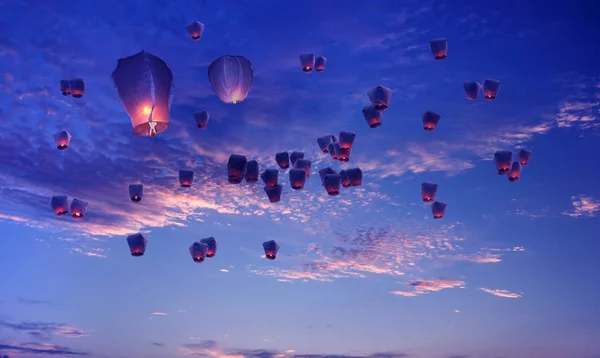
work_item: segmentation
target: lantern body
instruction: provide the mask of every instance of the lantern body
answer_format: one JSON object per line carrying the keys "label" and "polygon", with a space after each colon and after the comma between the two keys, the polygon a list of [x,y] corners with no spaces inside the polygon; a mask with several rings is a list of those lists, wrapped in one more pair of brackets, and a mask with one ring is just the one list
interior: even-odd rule
{"label": "lantern body", "polygon": [[274,260],[277,256],[280,247],[275,240],[271,240],[263,243],[263,248],[265,253],[265,257],[270,260]]}
{"label": "lantern body", "polygon": [[423,115],[423,128],[427,131],[433,131],[437,126],[441,117],[438,113],[431,111],[426,111]]}
{"label": "lantern body", "polygon": [[423,182],[421,186],[421,193],[422,201],[426,203],[429,203],[434,202],[438,187],[438,184],[429,182]]}
{"label": "lantern body", "polygon": [[310,160],[304,159],[299,159],[295,164],[294,166],[295,168],[304,170],[306,173],[306,178],[310,177],[310,172],[311,166],[312,164]]}
{"label": "lantern body", "polygon": [[468,81],[463,83],[463,85],[467,99],[472,100],[476,100],[481,89],[481,85],[478,82],[474,81]]}
{"label": "lantern body", "polygon": [[497,151],[494,156],[494,162],[499,175],[502,175],[506,174],[510,171],[512,163],[512,152],[508,151]]}
{"label": "lantern body", "polygon": [[439,39],[435,39],[430,41],[430,48],[435,60],[442,60],[447,58],[447,41],[444,37]]}
{"label": "lantern body", "polygon": [[390,99],[392,92],[389,88],[382,86],[378,86],[371,89],[367,92],[369,99],[376,110],[381,112],[386,110],[388,108]]}
{"label": "lantern body", "polygon": [[192,22],[186,26],[186,29],[191,39],[196,41],[200,39],[203,33],[204,28],[204,24],[201,23],[197,21]]}
{"label": "lantern body", "polygon": [[259,165],[257,161],[255,160],[251,160],[247,162],[246,168],[245,179],[247,183],[255,183],[258,181],[259,175]]}
{"label": "lantern body", "polygon": [[139,202],[142,200],[143,192],[143,185],[141,184],[131,184],[128,189],[129,193],[129,196],[132,202]]}
{"label": "lantern body", "polygon": [[520,163],[521,162],[516,161],[514,162],[513,162],[510,170],[507,175],[508,175],[508,180],[511,182],[515,182],[519,180],[521,175],[522,167]]}
{"label": "lantern body", "polygon": [[57,149],[62,150],[67,149],[70,143],[71,137],[71,136],[67,131],[63,130],[63,131],[58,132],[54,135],[54,139]]}
{"label": "lantern body", "polygon": [[63,96],[66,96],[71,95],[70,84],[68,80],[60,80],[60,89]]}
{"label": "lantern body", "polygon": [[352,149],[340,148],[338,156],[338,160],[341,162],[349,162],[350,158],[351,150]]}
{"label": "lantern body", "polygon": [[131,256],[137,257],[144,256],[147,245],[147,240],[142,234],[138,233],[137,234],[129,235],[127,238],[127,242],[130,249]]}
{"label": "lantern body", "polygon": [[245,174],[246,174],[247,158],[244,156],[232,154],[227,162],[228,182],[232,184],[240,184],[244,178]]}
{"label": "lantern body", "polygon": [[339,195],[340,192],[341,178],[339,174],[335,173],[336,174],[327,174],[324,179],[324,185],[327,192],[329,196],[335,196]]}
{"label": "lantern body", "polygon": [[529,164],[532,153],[531,151],[523,149],[522,148],[519,152],[519,163],[523,166],[527,165]]}
{"label": "lantern body", "polygon": [[445,212],[447,204],[443,202],[441,202],[435,201],[432,205],[432,214],[434,219],[440,219],[444,217]]}
{"label": "lantern body", "polygon": [[330,155],[333,160],[338,160],[340,152],[340,147],[339,142],[329,143],[328,150]]}
{"label": "lantern body", "polygon": [[350,179],[351,185],[354,186],[361,186],[362,184],[363,178],[363,174],[361,169],[359,168],[351,168],[353,169],[349,169],[346,171]]}
{"label": "lantern body", "polygon": [[278,171],[275,169],[266,169],[261,175],[261,179],[262,179],[265,185],[265,187],[269,188],[273,188],[277,186],[278,184]]}
{"label": "lantern body", "polygon": [[253,79],[253,69],[250,61],[242,56],[235,56],[225,55],[212,62],[208,69],[208,77],[213,90],[223,103],[234,104],[244,101],[250,91]]}
{"label": "lantern body", "polygon": [[82,97],[85,90],[85,81],[82,79],[75,79],[69,81],[69,86],[72,97],[76,98],[80,98]]}
{"label": "lantern body", "polygon": [[198,111],[194,113],[194,117],[197,127],[201,129],[205,129],[206,128],[209,121],[210,117],[209,113],[206,111]]}
{"label": "lantern body", "polygon": [[302,71],[306,73],[311,73],[315,65],[315,58],[314,54],[302,54],[304,55],[300,55],[300,63],[302,67]]}
{"label": "lantern body", "polygon": [[66,215],[69,211],[68,197],[66,196],[53,196],[51,199],[51,207],[56,215],[58,216],[62,216]]}
{"label": "lantern body", "polygon": [[213,237],[208,237],[210,238],[205,238],[200,240],[200,242],[206,244],[207,248],[206,257],[210,258],[215,256],[216,255],[217,247],[217,242],[215,238]]}
{"label": "lantern body", "polygon": [[75,198],[74,198],[71,203],[70,209],[73,219],[78,220],[82,220],[85,215],[88,205],[88,203],[82,200]]}
{"label": "lantern body", "polygon": [[281,185],[277,184],[276,186],[272,187],[264,187],[264,190],[271,204],[272,203],[278,203],[280,200],[283,187]]}
{"label": "lantern body", "polygon": [[303,189],[305,184],[306,178],[306,174],[305,170],[296,168],[294,168],[289,171],[289,175],[290,185],[294,190],[298,190]]}
{"label": "lantern body", "polygon": [[329,153],[328,152],[328,145],[332,142],[332,138],[331,135],[328,135],[320,137],[317,139],[317,143],[321,151],[325,154]]}
{"label": "lantern body", "polygon": [[290,161],[292,166],[294,166],[298,159],[302,159],[304,158],[304,154],[303,152],[293,151],[290,155]]}
{"label": "lantern body", "polygon": [[488,79],[486,79],[483,84],[483,90],[484,98],[488,100],[492,100],[496,99],[497,96],[499,91],[500,81]]}
{"label": "lantern body", "polygon": [[200,242],[195,242],[190,246],[189,251],[190,253],[194,262],[199,263],[203,262],[207,256],[208,250],[208,245],[204,243]]}
{"label": "lantern body", "polygon": [[346,170],[341,170],[339,174],[340,176],[341,186],[345,188],[347,188],[351,186],[351,182]]}
{"label": "lantern body", "polygon": [[355,140],[356,134],[353,132],[341,131],[339,137],[339,142],[340,148],[345,149],[351,149]]}
{"label": "lantern body", "polygon": [[323,187],[325,184],[325,176],[331,174],[337,174],[337,172],[333,169],[331,167],[327,167],[320,170],[319,169],[319,173]]}
{"label": "lantern body", "polygon": [[275,159],[280,168],[285,170],[289,168],[290,164],[290,160],[288,152],[280,152],[275,154]]}
{"label": "lantern body", "polygon": [[315,70],[318,72],[324,71],[327,59],[328,58],[326,58],[322,56],[318,56],[315,60]]}
{"label": "lantern body", "polygon": [[190,170],[179,170],[179,182],[182,187],[191,187],[193,183],[194,175],[194,171]]}
{"label": "lantern body", "polygon": [[375,107],[371,106],[367,106],[362,109],[362,112],[365,119],[370,128],[376,128],[382,125],[382,114],[381,112],[376,110]]}

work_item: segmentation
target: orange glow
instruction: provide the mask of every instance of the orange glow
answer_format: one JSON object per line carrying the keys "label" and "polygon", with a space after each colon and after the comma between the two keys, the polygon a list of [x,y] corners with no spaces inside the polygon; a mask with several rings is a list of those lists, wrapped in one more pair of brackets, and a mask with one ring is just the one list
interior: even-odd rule
{"label": "orange glow", "polygon": [[148,106],[144,106],[142,109],[143,114],[148,115],[151,113],[151,108]]}

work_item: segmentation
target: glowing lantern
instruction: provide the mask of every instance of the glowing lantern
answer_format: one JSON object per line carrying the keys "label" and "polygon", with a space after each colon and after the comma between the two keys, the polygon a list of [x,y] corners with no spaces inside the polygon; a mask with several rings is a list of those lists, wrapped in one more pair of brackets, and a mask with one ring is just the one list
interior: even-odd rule
{"label": "glowing lantern", "polygon": [[71,203],[70,208],[71,214],[73,219],[78,220],[82,220],[84,216],[88,206],[88,203],[82,200],[75,198],[74,198]]}
{"label": "glowing lantern", "polygon": [[143,192],[143,185],[141,184],[133,184],[129,185],[129,193],[130,199],[134,202],[139,202],[142,200]]}
{"label": "glowing lantern", "polygon": [[289,168],[290,164],[290,160],[288,152],[280,152],[275,154],[275,159],[280,168],[285,170]]}
{"label": "glowing lantern", "polygon": [[438,184],[429,182],[423,182],[421,186],[421,193],[422,201],[426,203],[429,203],[434,202],[438,187]]}
{"label": "glowing lantern", "polygon": [[179,182],[182,187],[191,187],[193,183],[194,174],[194,170],[179,170]]}
{"label": "glowing lantern", "polygon": [[80,98],[82,97],[85,90],[85,81],[82,79],[75,79],[70,81],[69,82],[69,86],[71,93],[72,97],[76,98]]}
{"label": "glowing lantern", "polygon": [[196,41],[200,39],[202,35],[204,28],[204,24],[201,23],[197,21],[192,22],[186,26],[187,31],[191,39]]}
{"label": "glowing lantern", "polygon": [[280,200],[283,187],[281,185],[277,184],[277,185],[273,187],[269,187],[265,186],[264,189],[265,193],[266,193],[270,203],[278,203]]}
{"label": "glowing lantern", "polygon": [[297,161],[297,160],[305,158],[304,157],[304,153],[302,152],[293,151],[290,155],[290,161],[292,166],[294,166]]}
{"label": "glowing lantern", "polygon": [[435,60],[442,60],[447,58],[447,41],[444,37],[439,39],[431,40],[430,43],[430,48]]}
{"label": "glowing lantern", "polygon": [[328,146],[332,141],[332,137],[331,135],[328,135],[320,137],[317,139],[317,143],[321,151],[325,154],[329,153],[328,152]]}
{"label": "glowing lantern", "polygon": [[445,202],[441,202],[435,201],[432,205],[432,210],[433,218],[436,219],[440,219],[444,217],[445,212],[447,205]]}
{"label": "glowing lantern", "polygon": [[512,161],[512,152],[510,151],[497,151],[494,156],[494,162],[499,175],[503,175],[508,173],[511,168]]}
{"label": "glowing lantern", "polygon": [[318,56],[315,60],[315,70],[318,72],[324,71],[327,59],[328,58],[326,58],[322,56]]}
{"label": "glowing lantern", "polygon": [[225,55],[212,62],[208,69],[208,77],[213,90],[222,102],[235,104],[244,101],[250,91],[253,79],[253,69],[250,61],[242,56],[237,56]]}
{"label": "glowing lantern", "polygon": [[70,85],[69,80],[60,80],[60,89],[63,96],[67,96],[71,94]]}
{"label": "glowing lantern", "polygon": [[339,142],[329,143],[328,150],[330,155],[333,160],[338,160],[340,152],[340,147]]}
{"label": "glowing lantern", "polygon": [[517,161],[516,161],[514,162],[513,162],[510,170],[507,175],[508,175],[508,180],[511,182],[515,182],[519,180],[521,174],[522,168],[521,164]]}
{"label": "glowing lantern", "polygon": [[339,137],[339,144],[341,148],[346,149],[351,149],[355,140],[356,134],[353,132],[341,131]]}
{"label": "glowing lantern", "polygon": [[324,186],[329,196],[335,196],[339,195],[340,192],[341,178],[339,174],[335,173],[336,174],[329,174],[325,175],[324,180]]}
{"label": "glowing lantern", "polygon": [[346,170],[341,170],[339,174],[340,175],[341,185],[342,187],[347,188],[351,186],[350,178],[349,177]]}
{"label": "glowing lantern", "polygon": [[190,253],[194,262],[200,263],[204,261],[207,256],[208,250],[208,245],[204,243],[200,242],[195,242],[190,246],[189,251]]}
{"label": "glowing lantern", "polygon": [[121,100],[126,112],[130,118],[133,128],[133,134],[139,136],[153,136],[166,130],[169,126],[170,108],[172,100],[173,84],[173,76],[171,70],[163,60],[145,51],[141,52],[131,56],[119,59],[116,68],[112,73],[112,77],[117,93]]}
{"label": "glowing lantern", "polygon": [[468,81],[463,83],[463,85],[467,99],[472,100],[476,100],[481,89],[481,85],[478,82],[474,81]]}
{"label": "glowing lantern", "polygon": [[278,184],[278,171],[275,169],[266,169],[261,175],[261,179],[262,179],[265,185],[265,187],[269,188],[273,188],[277,186]]}
{"label": "glowing lantern", "polygon": [[349,162],[350,158],[351,150],[352,149],[340,148],[338,155],[338,160],[341,162]]}
{"label": "glowing lantern", "polygon": [[280,248],[280,247],[275,240],[270,240],[262,243],[265,254],[265,257],[270,260],[275,260],[277,255]]}
{"label": "glowing lantern", "polygon": [[367,106],[362,109],[362,111],[363,115],[366,121],[370,128],[375,128],[379,127],[382,123],[382,114],[381,112],[376,110],[375,107],[371,106]]}
{"label": "glowing lantern", "polygon": [[308,73],[312,72],[313,69],[315,65],[315,58],[314,54],[302,54],[304,55],[300,55],[300,61],[302,68],[303,72]]}
{"label": "glowing lantern", "polygon": [[206,256],[208,258],[214,257],[216,255],[217,247],[217,242],[215,238],[213,237],[208,237],[210,238],[205,238],[200,240],[200,242],[205,244],[207,245],[207,249]]}
{"label": "glowing lantern", "polygon": [[529,164],[532,153],[531,151],[523,149],[521,149],[518,154],[519,159],[519,163],[523,166],[527,165]]}
{"label": "glowing lantern", "polygon": [[67,131],[63,130],[63,131],[58,132],[54,135],[54,139],[57,149],[62,150],[67,149],[70,143],[71,137],[71,136]]}
{"label": "glowing lantern", "polygon": [[363,178],[363,174],[361,169],[357,167],[358,168],[353,168],[346,171],[349,177],[351,184],[351,186],[361,186],[362,184]]}
{"label": "glowing lantern", "polygon": [[392,93],[391,89],[387,88],[383,86],[378,86],[371,89],[367,92],[369,98],[373,106],[376,110],[380,112],[384,111],[388,108],[390,99]]}
{"label": "glowing lantern", "polygon": [[206,128],[209,121],[210,117],[209,113],[206,111],[196,111],[198,112],[194,112],[194,117],[197,127],[201,129],[205,129]]}
{"label": "glowing lantern", "polygon": [[484,98],[488,100],[492,100],[496,99],[497,96],[499,91],[500,81],[496,80],[486,79],[483,84],[483,90]]}
{"label": "glowing lantern", "polygon": [[127,242],[130,249],[131,256],[140,257],[144,255],[146,250],[147,244],[147,240],[142,234],[138,233],[137,234],[129,235],[127,238]]}
{"label": "glowing lantern", "polygon": [[333,169],[331,167],[327,167],[320,170],[319,169],[319,174],[321,179],[322,185],[325,185],[325,176],[331,174],[337,174],[337,172]]}
{"label": "glowing lantern", "polygon": [[433,131],[436,127],[441,117],[438,113],[431,111],[426,111],[423,115],[423,126],[426,131]]}
{"label": "glowing lantern", "polygon": [[52,208],[54,212],[57,216],[63,216],[67,214],[69,210],[68,197],[66,196],[53,196],[50,203]]}
{"label": "glowing lantern", "polygon": [[289,171],[289,178],[292,189],[297,190],[303,189],[306,181],[306,171],[302,169],[294,168]]}
{"label": "glowing lantern", "polygon": [[232,184],[240,184],[244,178],[245,174],[246,174],[247,158],[244,156],[232,154],[229,158],[227,165],[228,178],[228,182]]}
{"label": "glowing lantern", "polygon": [[310,177],[311,161],[306,159],[299,159],[295,164],[294,166],[295,168],[304,170],[306,173],[306,178]]}
{"label": "glowing lantern", "polygon": [[257,161],[255,160],[251,160],[247,162],[246,168],[245,179],[247,183],[255,183],[258,181],[259,175],[259,165]]}

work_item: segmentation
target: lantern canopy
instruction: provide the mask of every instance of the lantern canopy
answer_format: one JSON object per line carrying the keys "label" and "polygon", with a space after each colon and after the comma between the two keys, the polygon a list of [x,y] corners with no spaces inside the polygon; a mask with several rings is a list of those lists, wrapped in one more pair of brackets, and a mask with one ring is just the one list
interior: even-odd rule
{"label": "lantern canopy", "polygon": [[322,56],[319,56],[315,58],[315,69],[317,72],[321,72],[324,71],[327,60],[328,59]]}
{"label": "lantern canopy", "polygon": [[494,162],[499,175],[503,175],[508,173],[510,171],[512,163],[512,152],[510,151],[497,151],[494,156]]}
{"label": "lantern canopy", "polygon": [[388,108],[390,99],[392,92],[389,88],[380,85],[371,89],[367,92],[369,99],[376,110],[381,112],[386,110]]}
{"label": "lantern canopy", "polygon": [[255,160],[251,160],[247,162],[246,168],[245,179],[247,183],[255,183],[258,181],[259,175],[259,165],[257,161]]}
{"label": "lantern canopy", "polygon": [[186,26],[186,29],[191,39],[196,41],[200,39],[203,33],[204,28],[204,24],[198,21],[194,21],[192,22]]}
{"label": "lantern canopy", "polygon": [[270,260],[274,260],[276,257],[280,248],[280,247],[275,240],[271,240],[269,241],[263,242],[263,248],[265,253],[265,257]]}
{"label": "lantern canopy", "polygon": [[237,56],[225,55],[212,62],[208,69],[208,78],[213,90],[223,103],[234,104],[242,102],[245,100],[251,88],[253,77],[253,69],[250,61],[242,56]]}
{"label": "lantern canopy", "polygon": [[129,193],[129,196],[132,202],[139,202],[142,200],[143,194],[143,185],[141,184],[131,184],[128,189]]}
{"label": "lantern canopy", "polygon": [[261,174],[261,178],[267,188],[272,188],[278,185],[278,171],[275,169],[267,169]]}
{"label": "lantern canopy", "polygon": [[75,198],[74,198],[71,203],[70,209],[71,213],[73,219],[78,220],[82,220],[85,215],[88,205],[88,203],[82,200]]}
{"label": "lantern canopy", "polygon": [[146,250],[148,240],[140,233],[136,233],[138,234],[129,235],[126,240],[130,249],[131,256],[140,257],[144,255]]}
{"label": "lantern canopy", "polygon": [[74,79],[69,81],[69,86],[72,97],[76,98],[80,98],[82,97],[85,90],[85,81],[82,79]]}
{"label": "lantern canopy", "polygon": [[354,186],[361,186],[362,184],[363,178],[363,174],[361,169],[357,167],[358,168],[353,168],[346,171],[350,179],[351,185]]}
{"label": "lantern canopy", "polygon": [[60,90],[63,96],[67,96],[71,95],[70,85],[69,80],[60,80]]}
{"label": "lantern canopy", "polygon": [[264,190],[271,204],[272,203],[278,203],[280,200],[283,187],[279,184],[278,184],[273,187],[269,187],[265,186]]}
{"label": "lantern canopy", "polygon": [[247,159],[245,156],[240,155],[232,154],[227,162],[228,182],[232,184],[240,184],[244,178],[246,173]]}
{"label": "lantern canopy", "polygon": [[442,60],[447,58],[447,41],[444,37],[439,39],[435,39],[430,41],[430,48],[435,60]]}
{"label": "lantern canopy", "polygon": [[191,255],[194,262],[200,263],[204,261],[207,256],[208,250],[208,245],[204,243],[200,242],[195,242],[189,247],[189,251]]}
{"label": "lantern canopy", "polygon": [[288,169],[290,165],[290,161],[289,154],[288,152],[280,152],[275,154],[275,159],[277,163],[281,169]]}
{"label": "lantern canopy", "polygon": [[447,205],[445,202],[441,202],[435,201],[432,205],[432,214],[434,219],[440,219],[444,217]]}
{"label": "lantern canopy", "polygon": [[289,171],[289,177],[290,185],[294,190],[298,190],[303,189],[306,181],[306,171],[302,169],[294,168]]}
{"label": "lantern canopy", "polygon": [[431,111],[427,111],[423,114],[422,118],[423,124],[423,128],[427,131],[433,131],[437,126],[441,117],[438,113]]}
{"label": "lantern canopy", "polygon": [[365,119],[370,128],[376,128],[382,125],[382,115],[381,111],[377,111],[374,106],[365,106],[367,107],[363,107],[362,112]]}
{"label": "lantern canopy", "polygon": [[67,149],[70,143],[71,138],[72,138],[70,134],[65,130],[58,132],[54,135],[54,139],[57,149],[62,150]]}
{"label": "lantern canopy", "polygon": [[213,257],[216,255],[217,247],[217,242],[215,238],[213,237],[208,237],[210,238],[205,238],[200,240],[200,242],[206,244],[207,246],[207,250],[206,257],[209,258]]}
{"label": "lantern canopy", "polygon": [[429,203],[434,202],[438,187],[438,184],[429,182],[423,182],[421,186],[421,193],[422,201],[426,203]]}
{"label": "lantern canopy", "polygon": [[531,151],[525,149],[521,149],[518,154],[519,162],[522,166],[525,166],[529,164],[532,153]]}
{"label": "lantern canopy", "polygon": [[517,161],[516,161],[512,163],[511,170],[507,173],[508,177],[509,182],[515,182],[519,180],[520,178],[521,173],[522,169],[522,165]]}
{"label": "lantern canopy", "polygon": [[192,170],[179,170],[179,182],[182,187],[191,187],[193,183],[194,175],[194,171]]}
{"label": "lantern canopy", "polygon": [[209,121],[210,117],[209,113],[206,111],[197,111],[195,112],[194,113],[194,117],[197,127],[201,129],[205,129],[206,128]]}
{"label": "lantern canopy", "polygon": [[495,100],[497,96],[499,91],[500,81],[496,80],[486,79],[483,84],[483,90],[484,98],[488,100]]}
{"label": "lantern canopy", "polygon": [[302,71],[306,73],[308,73],[312,72],[312,71],[315,66],[315,58],[314,54],[302,54],[304,55],[300,55],[300,63],[302,67]]}
{"label": "lantern canopy", "polygon": [[68,196],[60,195],[62,196],[53,196],[51,199],[51,207],[56,215],[59,216],[63,216],[67,214],[69,210]]}
{"label": "lantern canopy", "polygon": [[476,100],[481,89],[481,85],[478,82],[474,81],[468,81],[463,83],[463,85],[466,96],[467,99],[472,100]]}

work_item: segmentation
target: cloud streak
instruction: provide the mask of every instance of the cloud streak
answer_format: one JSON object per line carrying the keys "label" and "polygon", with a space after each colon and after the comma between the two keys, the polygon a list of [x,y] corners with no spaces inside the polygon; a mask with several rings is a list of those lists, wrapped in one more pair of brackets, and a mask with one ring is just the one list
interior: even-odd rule
{"label": "cloud streak", "polygon": [[481,291],[485,292],[498,297],[508,298],[515,299],[521,298],[523,295],[522,293],[516,293],[501,289],[480,288]]}

